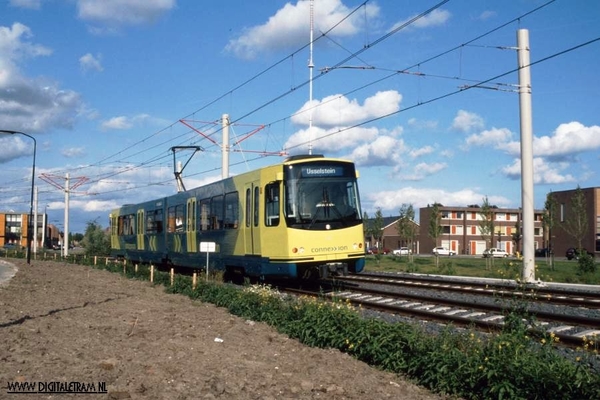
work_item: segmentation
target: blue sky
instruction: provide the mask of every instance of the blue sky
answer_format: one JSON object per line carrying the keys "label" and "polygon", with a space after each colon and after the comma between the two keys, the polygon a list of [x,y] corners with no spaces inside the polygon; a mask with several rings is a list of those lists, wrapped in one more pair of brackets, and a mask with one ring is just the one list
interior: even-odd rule
{"label": "blue sky", "polygon": [[[230,157],[230,176],[279,161],[287,154],[312,153],[351,159],[358,164],[363,210],[372,216],[379,207],[385,216],[396,215],[402,204],[411,204],[417,209],[435,202],[450,206],[481,204],[485,196],[498,207],[521,207],[519,138],[520,130],[516,41],[518,28],[530,31],[534,153],[535,208],[542,208],[547,192],[600,185],[600,2],[584,0],[394,1],[314,0],[313,97],[309,103],[310,1],[56,0],[0,0],[0,129],[23,131],[37,138],[36,180],[40,213],[46,208],[51,222],[62,225],[64,217],[64,185],[67,172],[71,179],[70,232],[83,232],[89,220],[107,227],[109,210],[122,204],[142,201],[175,193],[172,146],[202,146],[183,170],[184,185],[189,188],[221,178],[220,117],[227,113],[232,121],[230,143],[236,143]],[[1,209],[28,212],[31,183],[32,141],[21,135],[0,135]],[[193,152],[179,149],[175,158],[185,164]],[[491,79],[483,88],[463,89]]]}

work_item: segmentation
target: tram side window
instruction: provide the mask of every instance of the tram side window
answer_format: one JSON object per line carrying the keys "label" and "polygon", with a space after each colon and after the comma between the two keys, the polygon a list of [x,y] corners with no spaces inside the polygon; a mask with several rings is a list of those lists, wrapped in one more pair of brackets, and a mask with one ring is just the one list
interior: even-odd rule
{"label": "tram side window", "polygon": [[252,205],[251,198],[251,192],[250,188],[246,188],[246,195],[245,216],[245,223],[246,227],[250,227],[251,223],[251,214],[252,216],[251,209],[251,203]]}
{"label": "tram side window", "polygon": [[167,211],[167,233],[171,233],[175,232],[175,207],[169,207]]}
{"label": "tram side window", "polygon": [[154,234],[161,233],[163,229],[163,216],[162,209],[158,209],[156,210],[151,210],[147,212],[146,221],[146,234]]}
{"label": "tram side window", "polygon": [[155,213],[155,229],[156,233],[162,233],[163,231],[163,210],[161,209],[157,209]]}
{"label": "tram side window", "polygon": [[280,207],[280,202],[279,183],[271,183],[266,185],[265,190],[265,226],[279,226],[280,217],[279,213]]}
{"label": "tram side window", "polygon": [[184,228],[184,205],[177,205],[175,208],[175,231],[178,232],[183,232]]}
{"label": "tram side window", "polygon": [[202,231],[206,231],[210,229],[209,213],[210,211],[210,201],[206,199],[207,200],[202,200],[200,206],[200,211],[201,229]]}
{"label": "tram side window", "polygon": [[135,220],[134,215],[129,215],[119,216],[119,234],[122,235],[130,235],[134,234],[134,226]]}
{"label": "tram side window", "polygon": [[233,192],[225,194],[225,208],[224,229],[238,229],[239,213],[239,196],[238,192]]}
{"label": "tram side window", "polygon": [[176,232],[183,232],[184,210],[184,205],[178,205],[176,206],[169,207],[167,211],[168,215],[167,220],[167,232],[171,233]]}
{"label": "tram side window", "polygon": [[224,203],[222,195],[212,197],[211,202],[211,211],[210,213],[211,229],[223,229],[223,222],[224,218],[223,213],[223,207]]}

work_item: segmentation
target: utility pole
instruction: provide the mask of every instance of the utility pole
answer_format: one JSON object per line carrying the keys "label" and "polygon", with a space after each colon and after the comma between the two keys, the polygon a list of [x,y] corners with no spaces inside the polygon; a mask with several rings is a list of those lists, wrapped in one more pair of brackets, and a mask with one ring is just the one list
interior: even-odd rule
{"label": "utility pole", "polygon": [[308,155],[312,155],[312,125],[313,113],[312,109],[313,91],[313,71],[314,67],[313,58],[313,41],[314,19],[314,0],[310,0],[310,40],[309,61],[308,65],[309,71],[309,126],[308,130],[309,136]]}
{"label": "utility pole", "polygon": [[534,226],[534,210],[533,169],[533,150],[531,86],[530,61],[529,32],[525,29],[518,29],[517,34],[517,46],[519,78],[520,127],[521,135],[520,139],[521,157],[521,186],[523,217],[523,259],[522,282],[531,283],[535,281]]}
{"label": "utility pole", "polygon": [[230,149],[229,142],[229,130],[230,122],[228,114],[222,114],[222,131],[223,135],[222,140],[222,179],[225,179],[229,177],[229,153]]}
{"label": "utility pole", "polygon": [[38,233],[38,188],[36,185],[34,193],[34,202],[33,231],[33,253],[35,254],[37,253]]}
{"label": "utility pole", "polygon": [[[63,251],[63,256],[66,257],[68,256],[69,241],[68,237],[69,235],[69,205],[70,195],[71,191],[75,189],[83,184],[89,180],[87,177],[83,177],[71,178],[67,172],[64,178],[47,174],[42,174],[40,178],[61,190],[65,192],[65,202],[64,225]],[[65,179],[65,183],[64,187],[60,184],[54,181],[54,179]],[[77,181],[73,185],[69,184],[71,179],[76,179]]]}

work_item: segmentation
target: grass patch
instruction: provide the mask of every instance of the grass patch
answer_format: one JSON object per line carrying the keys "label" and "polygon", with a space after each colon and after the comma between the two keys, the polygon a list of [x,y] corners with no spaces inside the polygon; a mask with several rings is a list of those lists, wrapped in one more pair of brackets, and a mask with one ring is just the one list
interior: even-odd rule
{"label": "grass patch", "polygon": [[[411,257],[387,255],[377,259],[373,256],[366,256],[365,272],[403,272],[429,274],[449,275],[504,279],[520,279],[523,262],[513,257],[492,259],[487,260],[490,269],[486,265],[486,259],[482,257],[439,256],[437,267],[435,256],[415,256]],[[589,268],[586,263],[586,268],[580,268],[577,260],[555,260],[552,266],[546,259],[535,259],[535,278],[547,282],[573,283],[586,284],[600,284],[600,272],[598,268]],[[590,263],[588,259],[582,262]]]}

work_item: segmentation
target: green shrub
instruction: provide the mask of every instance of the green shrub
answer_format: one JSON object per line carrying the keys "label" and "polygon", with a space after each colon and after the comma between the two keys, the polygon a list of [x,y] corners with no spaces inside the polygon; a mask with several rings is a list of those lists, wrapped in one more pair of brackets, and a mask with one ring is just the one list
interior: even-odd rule
{"label": "green shrub", "polygon": [[[390,323],[374,318],[366,318],[346,300],[328,300],[302,297],[297,299],[285,296],[265,285],[238,287],[213,281],[199,281],[196,288],[192,288],[191,278],[177,276],[171,286],[169,273],[155,272],[155,283],[165,285],[169,293],[179,293],[226,308],[233,314],[244,318],[268,323],[281,332],[310,346],[338,349],[375,367],[407,376],[435,392],[470,399],[600,399],[600,372],[584,356],[573,359],[566,358],[554,349],[559,339],[552,334],[540,337],[531,337],[527,330],[527,325],[533,322],[526,312],[522,302],[516,300],[505,317],[505,329],[499,334],[484,334],[474,331],[458,332],[450,327],[437,335],[429,334],[417,325],[405,323]],[[595,337],[584,339],[584,345],[578,350],[591,359],[598,356],[599,341]],[[109,264],[104,268],[123,274],[122,266]],[[145,268],[133,277],[140,278],[149,276]]]}

